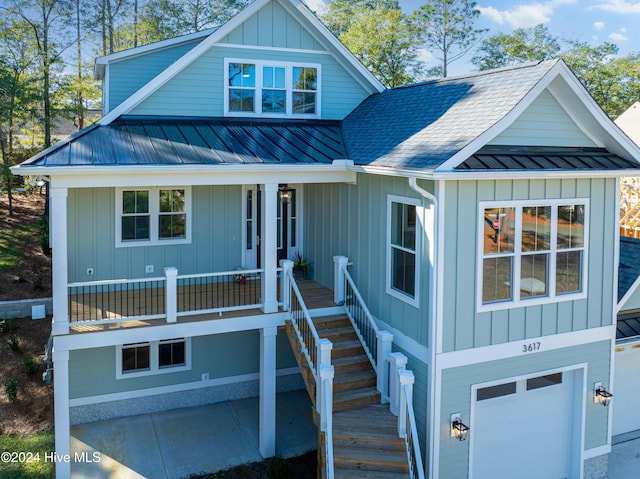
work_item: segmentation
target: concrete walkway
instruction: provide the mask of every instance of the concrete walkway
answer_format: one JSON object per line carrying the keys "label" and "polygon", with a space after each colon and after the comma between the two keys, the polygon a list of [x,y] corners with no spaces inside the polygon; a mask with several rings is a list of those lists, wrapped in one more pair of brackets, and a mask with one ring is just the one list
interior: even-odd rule
{"label": "concrete walkway", "polygon": [[609,457],[608,474],[608,479],[623,479],[640,478],[640,439],[637,432],[633,435],[629,435],[634,439],[619,438],[623,442],[614,443]]}
{"label": "concrete walkway", "polygon": [[[258,447],[258,397],[209,405],[135,416],[74,426],[71,430],[71,454],[81,460],[72,463],[71,479],[131,479],[135,478],[174,479],[188,477],[194,474],[214,472],[238,465],[262,460]],[[311,402],[305,390],[277,394],[276,411],[276,453],[285,457],[293,457],[317,449],[317,431],[312,421]]]}

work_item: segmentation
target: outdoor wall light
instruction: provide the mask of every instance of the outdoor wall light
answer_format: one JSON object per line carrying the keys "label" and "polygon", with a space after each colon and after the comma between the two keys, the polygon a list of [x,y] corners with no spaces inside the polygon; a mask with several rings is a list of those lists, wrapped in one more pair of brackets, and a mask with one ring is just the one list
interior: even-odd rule
{"label": "outdoor wall light", "polygon": [[451,437],[456,438],[460,441],[466,440],[469,432],[470,428],[463,423],[460,418],[460,413],[455,413],[451,415],[451,422],[450,420],[451,428]]}
{"label": "outdoor wall light", "polygon": [[608,406],[610,401],[613,396],[613,394],[608,391],[602,384],[598,382],[599,383],[595,383],[594,390],[594,402],[601,404],[606,407]]}

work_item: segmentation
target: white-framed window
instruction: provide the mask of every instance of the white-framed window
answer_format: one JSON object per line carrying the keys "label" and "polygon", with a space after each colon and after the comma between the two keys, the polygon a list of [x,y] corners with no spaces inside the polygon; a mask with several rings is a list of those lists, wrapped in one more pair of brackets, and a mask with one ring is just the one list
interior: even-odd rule
{"label": "white-framed window", "polygon": [[421,201],[414,199],[389,195],[387,202],[387,274],[386,289],[387,293],[417,307],[418,305],[420,261],[419,255],[420,247],[421,230],[419,210]]}
{"label": "white-framed window", "polygon": [[501,309],[518,305],[523,306],[563,300],[577,299],[586,295],[586,266],[588,230],[589,203],[586,199],[503,202],[480,202],[479,226],[478,307],[479,311]]}
{"label": "white-framed window", "polygon": [[320,116],[320,64],[258,61],[239,59],[225,59],[224,100],[224,115],[229,116],[247,116],[316,118]]}
{"label": "white-framed window", "polygon": [[116,346],[116,378],[120,379],[191,370],[191,338],[175,338],[164,340],[125,344]]}
{"label": "white-framed window", "polygon": [[116,247],[157,245],[171,243],[189,243],[191,236],[191,191],[189,187],[133,187],[131,188],[117,188],[115,201],[116,221],[115,227],[116,235]]}

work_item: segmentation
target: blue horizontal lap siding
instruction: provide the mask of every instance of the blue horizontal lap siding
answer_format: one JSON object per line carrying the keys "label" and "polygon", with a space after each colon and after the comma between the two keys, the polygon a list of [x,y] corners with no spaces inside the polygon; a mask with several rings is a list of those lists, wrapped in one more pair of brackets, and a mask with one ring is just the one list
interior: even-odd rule
{"label": "blue horizontal lap siding", "polygon": [[[469,418],[472,404],[471,389],[472,385],[520,376],[534,375],[538,372],[587,363],[586,396],[573,398],[577,406],[584,401],[585,412],[584,449],[587,450],[607,444],[608,409],[594,403],[589,392],[596,381],[608,382],[611,356],[611,344],[608,340],[594,343],[546,352],[537,353],[444,370],[442,374],[441,391],[440,428],[438,432],[440,445],[439,462],[439,477],[449,479],[468,478],[469,454],[469,441],[462,443],[450,437],[449,421],[452,413],[461,412],[463,418]],[[522,439],[523,432],[514,430],[514,438]]]}
{"label": "blue horizontal lap siding", "polygon": [[[190,371],[169,372],[134,378],[116,379],[116,347],[104,347],[71,351],[69,360],[70,398],[74,399],[167,386],[178,385],[201,381],[202,373],[208,372],[211,379],[216,379],[258,373],[260,367],[259,350],[259,331],[251,331],[194,337],[191,341],[192,360]],[[278,369],[295,367],[296,363],[284,331],[280,329],[277,339],[277,358],[276,365]]]}
{"label": "blue horizontal lap siding", "polygon": [[112,110],[130,96],[199,43],[199,40],[156,51],[111,63],[108,68],[109,80],[109,109]]}
{"label": "blue horizontal lap siding", "polygon": [[[164,267],[175,266],[180,274],[191,274],[234,270],[241,265],[241,188],[237,186],[225,186],[213,187],[199,186],[192,188],[192,240],[191,244],[143,246],[115,248],[115,188],[69,189],[68,208],[68,242],[69,282],[151,277],[162,276]],[[155,265],[155,274],[145,274],[145,265]],[[94,276],[86,276],[86,268],[93,268]]]}
{"label": "blue horizontal lap siding", "polygon": [[[356,185],[305,185],[304,192],[305,223],[304,228],[305,248],[304,252],[312,264],[313,279],[333,289],[334,265],[332,259],[336,254],[348,256],[353,265],[349,267],[349,271],[372,314],[421,344],[428,347],[428,318],[430,313],[429,296],[429,239],[422,235],[420,291],[419,309],[386,293],[387,194],[420,199],[409,187],[407,179],[364,174],[358,174]],[[433,187],[431,182],[424,182],[425,186]]]}
{"label": "blue horizontal lap siding", "polygon": [[[615,210],[615,179],[556,179],[550,180],[518,180],[447,182],[445,204],[444,302],[443,352],[467,349],[535,337],[609,325],[612,323],[614,270]],[[589,242],[586,263],[588,270],[587,298],[583,299],[480,313],[476,312],[477,271],[478,237],[478,202],[483,201],[499,201],[549,199],[570,199],[577,198],[590,198]]]}

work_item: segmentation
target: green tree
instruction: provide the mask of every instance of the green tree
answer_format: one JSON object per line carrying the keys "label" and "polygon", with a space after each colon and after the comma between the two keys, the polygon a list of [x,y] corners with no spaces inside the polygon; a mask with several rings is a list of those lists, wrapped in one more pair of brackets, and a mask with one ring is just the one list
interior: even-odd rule
{"label": "green tree", "polygon": [[426,0],[426,3],[414,12],[414,18],[422,33],[424,42],[430,50],[438,52],[441,64],[437,72],[443,77],[447,77],[449,64],[467,54],[474,45],[479,41],[480,37],[486,30],[474,28],[474,24],[480,12],[476,7],[476,3],[472,0]]}
{"label": "green tree", "polygon": [[573,47],[561,55],[596,101],[610,117],[615,118],[640,98],[640,53],[629,54],[623,57],[617,57],[619,49],[616,45],[608,42],[595,46],[591,46],[583,42],[574,42]]}
{"label": "green tree", "polygon": [[364,65],[386,86],[393,87],[415,81],[422,71],[422,64],[418,60],[418,47],[420,43],[418,31],[412,21],[398,8],[374,8],[358,7],[354,13],[354,20],[346,31],[341,34],[339,38]]}
{"label": "green tree", "polygon": [[358,20],[357,13],[362,13],[368,10],[377,10],[398,9],[400,8],[398,0],[330,0],[326,6],[326,10],[320,16],[321,19],[332,33],[338,37],[345,33],[350,27],[354,23]]}
{"label": "green tree", "polygon": [[557,56],[561,49],[560,40],[550,34],[547,27],[542,23],[534,27],[526,29],[520,28],[515,30],[510,34],[496,34],[482,41],[476,53],[472,59],[472,63],[480,70],[511,66],[529,61],[538,61],[551,59]]}

